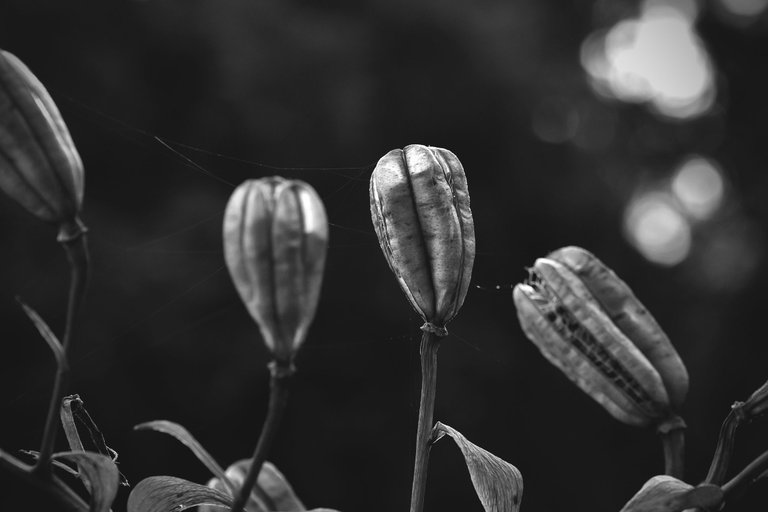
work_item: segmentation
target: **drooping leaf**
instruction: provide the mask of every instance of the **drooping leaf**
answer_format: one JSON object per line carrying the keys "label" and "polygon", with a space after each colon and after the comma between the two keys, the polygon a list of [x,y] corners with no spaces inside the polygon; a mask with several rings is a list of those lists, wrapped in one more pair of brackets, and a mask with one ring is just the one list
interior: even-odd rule
{"label": "drooping leaf", "polygon": [[32,322],[44,340],[52,351],[59,367],[66,367],[68,364],[64,350],[59,340],[47,324],[37,312],[25,303],[17,296],[16,300],[20,305],[25,313]]}
{"label": "drooping leaf", "polygon": [[232,497],[220,491],[179,478],[168,476],[154,476],[146,478],[137,484],[129,496],[127,506],[127,512],[181,512],[192,507],[203,505],[224,509],[229,509],[232,505]]}
{"label": "drooping leaf", "polygon": [[[60,419],[71,450],[75,452],[86,451],[93,451],[108,457],[117,465],[118,453],[107,445],[104,436],[85,408],[83,402],[76,393],[63,398],[60,410]],[[78,425],[87,432],[89,445],[87,450],[80,436]],[[127,478],[118,470],[120,486],[129,486]]]}
{"label": "drooping leaf", "polygon": [[135,425],[134,430],[152,430],[164,433],[172,436],[189,448],[198,459],[208,468],[211,473],[222,481],[233,493],[237,490],[230,479],[225,473],[223,469],[198,441],[193,437],[191,433],[182,426],[176,423],[166,420],[157,420]]}
{"label": "drooping leaf", "polygon": [[461,433],[449,426],[437,422],[433,429],[433,444],[445,435],[451,436],[463,454],[472,481],[477,494],[486,512],[517,512],[520,506],[523,489],[522,475],[517,468],[500,458],[470,442]]}
{"label": "drooping leaf", "polygon": [[680,512],[693,508],[701,508],[705,509],[716,508],[723,500],[723,492],[718,486],[710,484],[704,484],[694,487],[668,475],[658,475],[648,480],[643,486],[625,505],[620,512]]}
{"label": "drooping leaf", "polygon": [[52,458],[66,460],[77,464],[81,478],[82,477],[91,496],[90,503],[90,512],[109,512],[117,492],[119,479],[119,473],[114,462],[107,456],[91,452],[63,452],[53,454]]}

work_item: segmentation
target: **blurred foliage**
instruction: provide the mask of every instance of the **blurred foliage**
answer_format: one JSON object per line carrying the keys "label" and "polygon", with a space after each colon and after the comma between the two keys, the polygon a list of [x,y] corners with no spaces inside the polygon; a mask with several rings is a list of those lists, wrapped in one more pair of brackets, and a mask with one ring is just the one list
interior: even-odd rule
{"label": "blurred foliage", "polygon": [[[0,8],[0,47],[21,57],[53,93],[86,165],[85,223],[90,227],[94,271],[73,356],[73,385],[120,456],[121,470],[133,483],[152,474],[171,474],[204,483],[210,476],[185,450],[166,439],[131,430],[134,424],[163,417],[183,424],[225,465],[251,454],[267,406],[268,355],[225,270],[221,246],[221,220],[228,195],[242,179],[278,174],[310,181],[325,201],[332,228],[324,291],[313,328],[299,358],[293,397],[272,456],[307,505],[386,512],[407,509],[417,408],[419,323],[386,267],[370,224],[366,183],[374,162],[388,150],[415,142],[449,148],[461,158],[468,177],[478,240],[474,285],[441,350],[436,418],[457,427],[475,442],[519,467],[525,479],[524,511],[617,510],[652,475],[662,471],[662,457],[654,435],[616,423],[545,361],[515,323],[509,285],[526,277],[524,267],[548,251],[567,244],[583,245],[616,270],[653,311],[688,365],[692,388],[684,411],[689,427],[689,481],[704,477],[722,419],[735,399],[743,399],[768,377],[763,327],[767,273],[763,244],[768,218],[768,148],[762,123],[768,114],[768,20],[763,13],[747,20],[714,1],[702,3],[696,27],[715,66],[718,95],[711,111],[691,121],[669,120],[644,108],[595,95],[580,62],[581,43],[591,34],[639,13],[639,4],[627,1],[366,1],[124,0],[96,1],[6,0]],[[53,361],[12,298],[18,294],[58,329],[63,323],[67,268],[54,234],[8,200],[0,200],[0,250],[2,328],[0,441],[5,450],[37,447],[53,374]],[[624,208],[637,191],[669,178],[682,159],[695,152],[719,161],[730,193],[717,216],[695,228],[691,256],[674,267],[659,267],[643,259],[621,234]],[[478,510],[477,502],[456,450],[433,450],[426,510]],[[738,468],[766,447],[763,424],[744,428],[735,455]],[[0,509],[18,509],[18,484],[5,474],[0,479]],[[730,511],[749,510],[768,496],[764,482]],[[737,281],[729,271],[748,268]]]}

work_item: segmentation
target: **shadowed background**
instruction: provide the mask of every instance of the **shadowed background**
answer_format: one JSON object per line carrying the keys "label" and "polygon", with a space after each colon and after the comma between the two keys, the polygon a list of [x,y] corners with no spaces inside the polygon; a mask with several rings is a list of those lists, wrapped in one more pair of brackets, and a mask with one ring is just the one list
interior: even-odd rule
{"label": "shadowed background", "polygon": [[[524,475],[523,511],[618,510],[649,477],[662,471],[661,448],[654,434],[617,423],[542,358],[518,327],[509,287],[526,277],[525,266],[559,246],[574,244],[590,249],[627,281],[671,337],[688,367],[692,386],[682,413],[688,422],[688,481],[695,483],[705,476],[721,421],[734,400],[744,399],[768,377],[765,319],[767,205],[768,23],[765,0],[716,0],[668,5],[660,1],[390,1],[332,2],[216,0],[78,1],[6,0],[0,9],[0,47],[20,57],[52,92],[86,165],[84,220],[91,230],[92,278],[72,356],[73,386],[119,456],[120,468],[133,484],[150,475],[169,474],[204,483],[211,476],[184,447],[163,434],[131,431],[134,424],[165,418],[185,425],[224,466],[252,453],[267,406],[269,357],[229,278],[221,249],[221,216],[230,193],[242,180],[278,174],[306,180],[318,190],[328,209],[331,237],[321,304],[297,364],[299,369],[282,429],[270,456],[308,506],[377,512],[407,510],[418,404],[418,319],[395,282],[377,245],[368,210],[368,177],[377,159],[391,149],[416,142],[448,148],[458,155],[467,171],[478,249],[471,290],[440,351],[436,419],[457,428],[472,441],[516,465]],[[63,322],[68,268],[54,233],[3,196],[0,200],[0,388],[0,446],[7,451],[38,448],[54,370],[52,357],[13,299],[19,294],[59,331]],[[425,510],[481,510],[459,452],[446,440],[433,449]],[[13,477],[1,474],[0,510],[51,507]],[[765,420],[741,429],[733,469],[738,470],[768,446]],[[761,482],[729,510],[754,510],[768,500],[768,486]],[[128,491],[122,490],[113,509],[123,511]]]}

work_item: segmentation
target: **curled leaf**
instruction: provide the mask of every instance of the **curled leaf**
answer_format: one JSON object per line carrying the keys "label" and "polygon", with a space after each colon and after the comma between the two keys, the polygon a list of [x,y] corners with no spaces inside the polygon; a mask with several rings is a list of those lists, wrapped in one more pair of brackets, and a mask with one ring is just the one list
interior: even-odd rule
{"label": "curled leaf", "polygon": [[[113,463],[117,464],[118,453],[107,445],[104,436],[87,411],[81,398],[76,394],[63,397],[60,412],[60,418],[71,452],[95,452],[110,458]],[[127,478],[118,470],[120,486],[130,486]],[[86,445],[81,438],[78,426],[87,433]]]}
{"label": "curled leaf", "polygon": [[638,492],[625,505],[620,512],[680,512],[692,508],[716,509],[723,501],[723,491],[717,486],[709,484],[704,484],[694,487],[673,477],[665,475],[658,475],[648,480]]}
{"label": "curled leaf", "polygon": [[193,453],[209,470],[212,474],[218,478],[232,491],[236,489],[231,480],[226,475],[223,469],[187,429],[176,423],[166,420],[156,420],[139,424],[134,427],[134,430],[152,430],[170,435],[175,438],[190,449]]}
{"label": "curled leaf", "polygon": [[154,476],[146,478],[137,484],[129,496],[127,506],[127,512],[181,512],[192,507],[203,505],[224,509],[232,507],[232,498],[223,492],[179,478],[168,476]]}
{"label": "curled leaf", "polygon": [[89,512],[109,512],[111,505],[115,498],[117,491],[119,479],[119,473],[114,462],[107,456],[91,452],[61,452],[53,455],[52,459],[63,459],[77,464],[80,474],[91,496]]}
{"label": "curled leaf", "polygon": [[520,508],[523,489],[523,481],[521,473],[517,468],[500,458],[468,441],[461,433],[449,426],[437,422],[433,429],[433,442],[437,441],[445,435],[450,436],[462,452],[476,492],[486,512],[517,512]]}

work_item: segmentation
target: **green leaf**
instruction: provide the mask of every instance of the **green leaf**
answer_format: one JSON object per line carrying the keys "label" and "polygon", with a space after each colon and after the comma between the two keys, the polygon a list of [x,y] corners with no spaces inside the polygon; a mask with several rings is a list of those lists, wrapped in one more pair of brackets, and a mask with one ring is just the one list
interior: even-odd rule
{"label": "green leaf", "polygon": [[51,455],[53,459],[63,459],[77,464],[81,476],[91,496],[90,505],[90,512],[109,512],[117,492],[119,479],[119,473],[114,462],[107,456],[91,452],[62,452]]}
{"label": "green leaf", "polygon": [[522,476],[518,469],[500,458],[468,441],[460,432],[437,421],[433,429],[433,444],[446,435],[453,439],[463,454],[472,481],[477,494],[486,512],[515,512],[519,511],[523,488]]}
{"label": "green leaf", "polygon": [[154,476],[146,478],[137,484],[129,496],[127,506],[127,512],[181,512],[192,507],[203,505],[225,509],[229,509],[232,505],[232,498],[223,492],[179,478],[168,476]]}
{"label": "green leaf", "polygon": [[67,367],[68,364],[64,350],[60,342],[48,325],[37,312],[25,303],[17,296],[16,300],[20,305],[25,313],[37,329],[41,336],[46,342],[53,353],[59,367]]}
{"label": "green leaf", "polygon": [[221,467],[215,460],[192,435],[192,434],[179,424],[165,420],[157,420],[135,425],[134,430],[151,430],[161,432],[172,436],[189,448],[198,459],[218,478],[234,493],[237,489]]}

